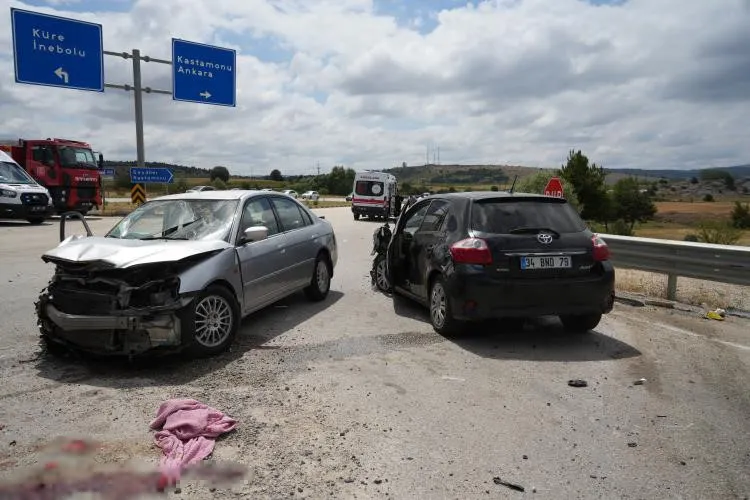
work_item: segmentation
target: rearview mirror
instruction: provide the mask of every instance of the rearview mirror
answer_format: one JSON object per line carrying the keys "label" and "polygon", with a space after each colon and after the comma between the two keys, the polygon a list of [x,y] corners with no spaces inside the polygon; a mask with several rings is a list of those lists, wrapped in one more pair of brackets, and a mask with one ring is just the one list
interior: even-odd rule
{"label": "rearview mirror", "polygon": [[264,226],[253,226],[246,229],[243,233],[242,242],[244,243],[260,241],[266,239],[268,235],[268,228]]}

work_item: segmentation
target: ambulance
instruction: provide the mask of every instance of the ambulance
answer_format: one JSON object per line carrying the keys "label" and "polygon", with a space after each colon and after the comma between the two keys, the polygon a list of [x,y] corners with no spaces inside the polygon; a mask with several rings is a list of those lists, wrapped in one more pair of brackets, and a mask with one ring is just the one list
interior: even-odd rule
{"label": "ambulance", "polygon": [[376,171],[363,171],[355,174],[351,209],[355,220],[358,220],[362,215],[374,220],[387,220],[391,217],[397,216],[397,181],[395,176],[384,172]]}
{"label": "ambulance", "polygon": [[31,177],[11,156],[4,151],[0,150],[0,219],[24,219],[33,224],[40,224],[48,217],[52,215],[54,210],[52,198],[48,190]]}

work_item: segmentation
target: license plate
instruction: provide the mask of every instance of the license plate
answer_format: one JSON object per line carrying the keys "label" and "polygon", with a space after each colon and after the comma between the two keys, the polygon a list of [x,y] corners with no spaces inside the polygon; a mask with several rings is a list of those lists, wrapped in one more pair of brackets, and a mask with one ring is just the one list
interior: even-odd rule
{"label": "license plate", "polygon": [[47,208],[43,206],[33,206],[29,208],[32,210],[30,211],[37,212],[43,211]]}
{"label": "license plate", "polygon": [[571,256],[526,256],[521,258],[521,270],[536,269],[558,269],[571,268],[572,266]]}

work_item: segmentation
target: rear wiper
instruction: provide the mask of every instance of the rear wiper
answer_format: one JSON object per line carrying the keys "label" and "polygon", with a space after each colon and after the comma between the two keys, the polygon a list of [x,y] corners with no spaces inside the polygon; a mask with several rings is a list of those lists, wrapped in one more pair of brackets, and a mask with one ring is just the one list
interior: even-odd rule
{"label": "rear wiper", "polygon": [[542,227],[532,227],[517,227],[510,230],[508,234],[519,234],[532,233],[547,232],[551,233],[557,237],[560,237],[560,233],[550,228]]}

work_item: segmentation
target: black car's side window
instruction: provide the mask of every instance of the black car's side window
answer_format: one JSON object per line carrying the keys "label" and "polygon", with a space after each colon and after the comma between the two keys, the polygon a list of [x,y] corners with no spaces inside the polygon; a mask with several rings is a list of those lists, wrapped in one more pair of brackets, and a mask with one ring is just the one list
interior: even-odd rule
{"label": "black car's side window", "polygon": [[240,227],[240,236],[247,229],[254,226],[264,226],[268,228],[268,237],[276,234],[280,232],[277,220],[268,198],[264,197],[250,199],[244,206]]}
{"label": "black car's side window", "polygon": [[413,213],[409,215],[403,226],[403,232],[405,232],[413,235],[417,231],[421,225],[425,217],[427,211],[429,207],[429,201],[420,206],[417,204],[416,209]]}
{"label": "black car's side window", "polygon": [[443,223],[448,212],[449,204],[446,200],[433,200],[426,212],[425,216],[419,230],[420,233],[427,232],[432,232],[439,231]]}
{"label": "black car's side window", "polygon": [[280,223],[284,231],[291,231],[305,227],[306,222],[301,211],[296,202],[288,199],[274,197],[272,200],[274,207],[279,217]]}

